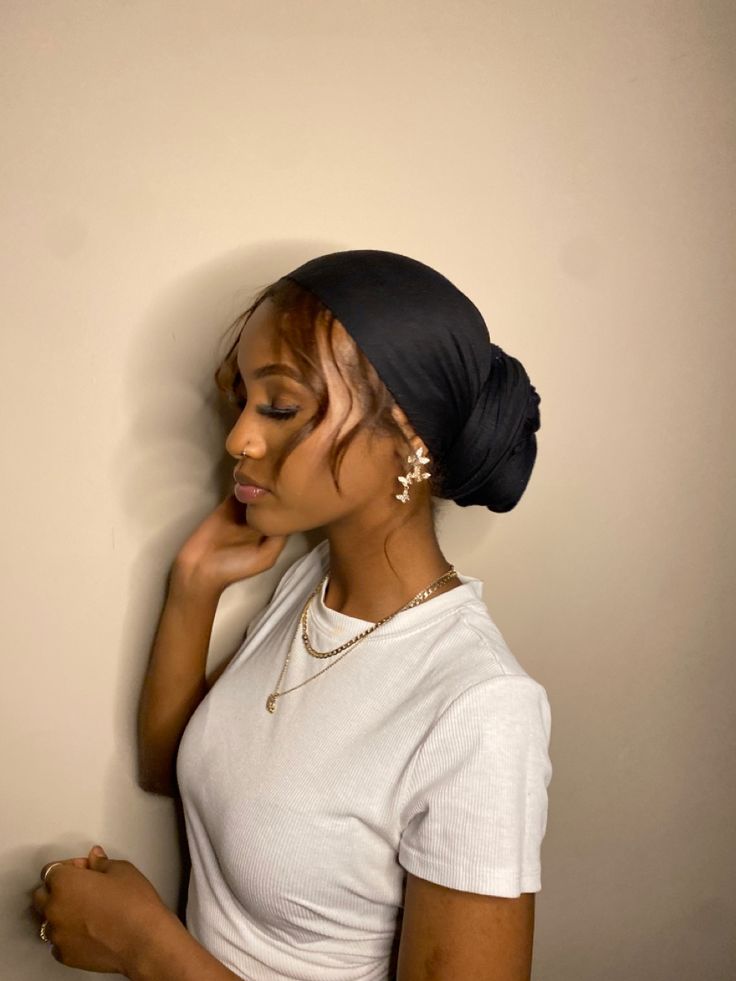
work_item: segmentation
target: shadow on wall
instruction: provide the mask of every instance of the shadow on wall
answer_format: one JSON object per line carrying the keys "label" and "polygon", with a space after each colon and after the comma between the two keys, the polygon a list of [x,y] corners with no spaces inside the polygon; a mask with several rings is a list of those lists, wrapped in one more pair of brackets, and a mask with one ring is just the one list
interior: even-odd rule
{"label": "shadow on wall", "polygon": [[[124,358],[123,393],[127,427],[114,452],[121,468],[115,483],[120,499],[117,507],[127,520],[131,538],[138,532],[143,542],[130,573],[119,660],[122,669],[116,683],[114,731],[118,750],[104,774],[102,826],[109,855],[130,858],[153,880],[165,901],[184,918],[190,864],[181,801],[149,794],[137,787],[137,706],[153,637],[165,597],[168,572],[178,549],[201,520],[225,497],[231,487],[234,462],[223,447],[231,423],[213,379],[226,329],[247,306],[260,288],[317,252],[343,248],[340,244],[281,242],[235,250],[173,281],[153,302],[140,324],[134,325]],[[294,535],[273,568],[252,582],[234,584],[222,595],[212,635],[207,672],[237,648],[253,615],[268,601],[285,568],[312,545],[308,536]],[[131,841],[131,828],[138,828],[136,855],[116,843]]]}

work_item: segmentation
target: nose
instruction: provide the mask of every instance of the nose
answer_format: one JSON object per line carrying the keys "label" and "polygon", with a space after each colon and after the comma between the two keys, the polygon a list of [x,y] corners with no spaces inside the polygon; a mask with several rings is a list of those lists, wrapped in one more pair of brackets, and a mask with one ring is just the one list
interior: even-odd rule
{"label": "nose", "polygon": [[247,457],[260,458],[264,456],[266,449],[264,440],[257,427],[252,425],[247,419],[247,411],[244,411],[230,431],[225,442],[226,451],[235,459],[240,459],[247,445]]}

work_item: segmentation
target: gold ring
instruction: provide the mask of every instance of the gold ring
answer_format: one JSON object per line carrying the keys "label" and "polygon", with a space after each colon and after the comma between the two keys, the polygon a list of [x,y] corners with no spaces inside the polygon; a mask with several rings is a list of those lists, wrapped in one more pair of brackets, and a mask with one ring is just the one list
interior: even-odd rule
{"label": "gold ring", "polygon": [[52,868],[58,865],[64,864],[60,861],[56,861],[47,868],[43,874],[42,879],[45,885],[47,883],[47,877]]}
{"label": "gold ring", "polygon": [[39,935],[41,940],[46,943],[51,943],[51,941],[46,935],[46,928],[48,925],[49,920],[44,920],[40,928]]}

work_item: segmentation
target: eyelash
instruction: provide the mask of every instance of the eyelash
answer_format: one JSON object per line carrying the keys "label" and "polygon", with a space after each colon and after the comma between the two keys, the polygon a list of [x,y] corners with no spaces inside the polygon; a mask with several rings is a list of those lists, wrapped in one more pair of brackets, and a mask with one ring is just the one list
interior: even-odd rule
{"label": "eyelash", "polygon": [[[298,408],[292,409],[278,409],[272,406],[257,406],[257,411],[261,414],[276,421],[286,421],[294,417],[299,410]],[[247,400],[241,396],[232,395],[230,400],[241,412],[244,408]]]}

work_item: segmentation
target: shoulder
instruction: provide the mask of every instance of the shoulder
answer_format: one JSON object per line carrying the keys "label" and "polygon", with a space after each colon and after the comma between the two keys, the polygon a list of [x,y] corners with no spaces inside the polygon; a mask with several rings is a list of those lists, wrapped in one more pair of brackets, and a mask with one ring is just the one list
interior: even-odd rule
{"label": "shoulder", "polygon": [[[461,769],[468,772],[475,764],[488,778],[493,770],[500,781],[504,770],[521,764],[538,766],[544,771],[548,770],[548,754],[551,732],[551,711],[546,688],[526,673],[514,674],[497,674],[474,681],[453,697],[445,699],[445,704],[429,725],[412,761],[415,776],[419,773],[436,776],[435,771],[443,771],[444,776],[457,776]],[[545,772],[545,783],[552,774]]]}
{"label": "shoulder", "polygon": [[546,691],[540,683],[533,678],[513,653],[482,598],[482,582],[472,577],[463,577],[463,601],[451,607],[434,624],[431,644],[417,681],[428,695],[432,688],[437,696],[433,701],[435,718],[439,718],[457,699],[480,704],[514,697],[514,692],[525,692],[546,699]]}
{"label": "shoulder", "polygon": [[459,754],[475,755],[484,766],[490,767],[492,760],[499,780],[505,768],[533,766],[542,774],[546,786],[551,776],[549,750],[551,734],[551,708],[545,687],[525,672],[497,674],[469,685],[448,704],[432,726],[433,743],[445,753],[452,740]]}

